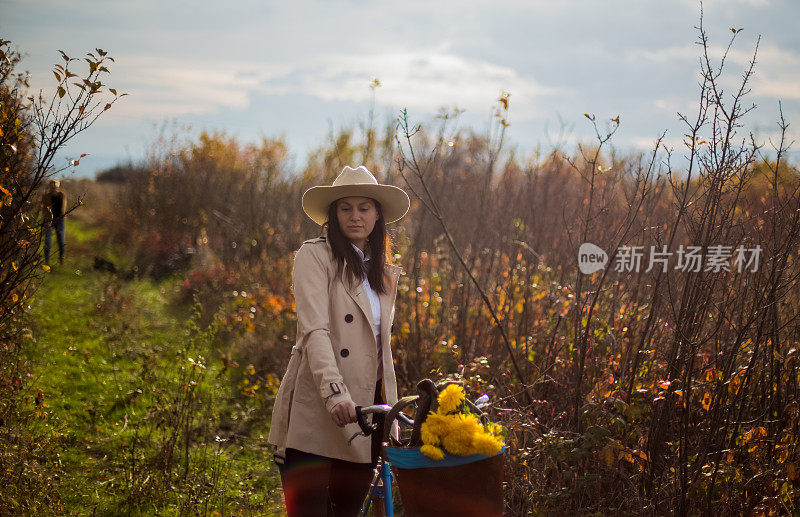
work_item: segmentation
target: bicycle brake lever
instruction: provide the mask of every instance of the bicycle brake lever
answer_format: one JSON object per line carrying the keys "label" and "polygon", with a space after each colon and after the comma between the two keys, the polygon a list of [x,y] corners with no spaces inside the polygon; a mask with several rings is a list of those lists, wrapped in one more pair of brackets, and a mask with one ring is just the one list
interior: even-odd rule
{"label": "bicycle brake lever", "polygon": [[[377,424],[373,423],[371,424],[367,423],[362,412],[362,406],[356,406],[355,411],[358,423],[365,437],[373,434],[371,433],[377,429]],[[353,438],[349,439],[352,441]]]}

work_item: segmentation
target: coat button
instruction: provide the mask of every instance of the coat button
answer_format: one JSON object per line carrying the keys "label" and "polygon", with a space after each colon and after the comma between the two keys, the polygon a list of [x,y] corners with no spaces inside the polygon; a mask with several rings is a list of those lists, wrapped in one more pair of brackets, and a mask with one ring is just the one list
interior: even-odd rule
{"label": "coat button", "polygon": [[349,355],[349,350],[346,348],[345,348],[340,351],[340,355],[343,357],[348,357]]}
{"label": "coat button", "polygon": [[351,314],[346,314],[345,319],[345,320],[347,323],[351,323],[353,320],[353,315]]}

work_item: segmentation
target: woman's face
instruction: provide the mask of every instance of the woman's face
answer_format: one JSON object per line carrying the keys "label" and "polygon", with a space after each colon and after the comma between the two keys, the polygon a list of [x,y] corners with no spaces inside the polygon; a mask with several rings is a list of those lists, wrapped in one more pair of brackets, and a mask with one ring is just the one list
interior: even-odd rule
{"label": "woman's face", "polygon": [[362,249],[367,238],[372,231],[379,217],[375,203],[371,198],[361,197],[348,197],[337,200],[336,212],[339,225],[345,236],[352,242]]}

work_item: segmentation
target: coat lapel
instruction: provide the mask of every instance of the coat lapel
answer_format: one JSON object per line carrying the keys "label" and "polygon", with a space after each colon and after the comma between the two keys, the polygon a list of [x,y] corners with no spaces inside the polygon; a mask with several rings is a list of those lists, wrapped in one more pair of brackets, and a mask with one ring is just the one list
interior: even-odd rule
{"label": "coat lapel", "polygon": [[369,324],[372,329],[372,335],[375,336],[375,331],[373,317],[368,295],[365,291],[363,285],[360,283],[351,289],[348,282],[344,281],[345,285],[345,289],[353,300],[354,300],[361,310],[362,313],[369,323]]}
{"label": "coat lapel", "polygon": [[386,265],[386,271],[390,282],[385,293],[379,295],[381,310],[382,336],[384,333],[384,327],[388,327],[383,323],[390,321],[392,307],[394,306],[394,299],[396,295],[396,286],[399,279],[400,269],[399,267],[391,265]]}
{"label": "coat lapel", "polygon": [[[387,268],[388,277],[391,283],[387,287],[387,293],[379,294],[382,328],[382,335],[385,326],[382,322],[389,322],[396,292],[396,285],[398,281],[400,268],[389,265]],[[351,289],[345,281],[345,289],[360,308],[362,313],[369,323],[372,330],[373,337],[376,332],[372,311],[368,296],[364,289],[363,284],[359,284]]]}

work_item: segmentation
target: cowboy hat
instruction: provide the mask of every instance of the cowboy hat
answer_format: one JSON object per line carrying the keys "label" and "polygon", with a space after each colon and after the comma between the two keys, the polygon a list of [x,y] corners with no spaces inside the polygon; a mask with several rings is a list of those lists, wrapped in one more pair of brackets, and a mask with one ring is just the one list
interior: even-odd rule
{"label": "cowboy hat", "polygon": [[391,185],[379,184],[374,176],[364,165],[355,168],[346,166],[330,186],[318,186],[312,187],[305,191],[302,197],[302,207],[306,214],[318,224],[323,225],[328,219],[328,208],[331,203],[341,198],[354,196],[372,198],[380,203],[385,223],[392,223],[402,218],[408,211],[410,207],[410,198],[402,189]]}

